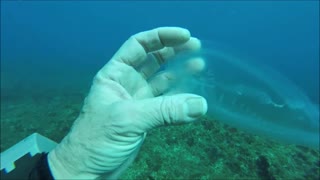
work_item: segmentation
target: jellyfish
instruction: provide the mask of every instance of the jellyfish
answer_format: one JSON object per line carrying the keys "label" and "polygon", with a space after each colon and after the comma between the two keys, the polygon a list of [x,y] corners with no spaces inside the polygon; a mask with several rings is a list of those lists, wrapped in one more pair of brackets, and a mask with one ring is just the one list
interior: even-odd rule
{"label": "jellyfish", "polygon": [[[286,143],[295,144],[319,149],[319,110],[318,105],[313,104],[306,94],[296,85],[280,73],[264,65],[258,64],[240,59],[218,50],[202,50],[198,52],[188,53],[181,55],[174,60],[170,60],[164,69],[176,72],[178,79],[172,88],[178,92],[194,93],[205,97],[208,103],[208,116],[234,127],[241,129],[254,134],[261,135]],[[187,68],[181,68],[190,61],[196,58],[201,58],[205,65],[204,70],[194,73],[188,72]]]}

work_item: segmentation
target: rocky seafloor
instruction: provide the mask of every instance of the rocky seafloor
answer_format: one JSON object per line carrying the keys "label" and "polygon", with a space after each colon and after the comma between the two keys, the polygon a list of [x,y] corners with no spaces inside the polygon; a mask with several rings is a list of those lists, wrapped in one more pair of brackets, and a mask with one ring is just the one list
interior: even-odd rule
{"label": "rocky seafloor", "polygon": [[[319,151],[299,146],[282,144],[257,136],[251,135],[225,125],[215,120],[205,117],[197,122],[180,126],[163,127],[150,131],[134,163],[130,167],[120,178],[123,179],[236,179],[319,179],[320,167]],[[82,103],[84,97],[84,93],[55,93],[46,92],[29,95],[12,96],[8,95],[1,97],[1,152],[8,148],[20,140],[35,132],[37,132],[57,142],[58,142],[66,135],[74,120],[78,116]]]}

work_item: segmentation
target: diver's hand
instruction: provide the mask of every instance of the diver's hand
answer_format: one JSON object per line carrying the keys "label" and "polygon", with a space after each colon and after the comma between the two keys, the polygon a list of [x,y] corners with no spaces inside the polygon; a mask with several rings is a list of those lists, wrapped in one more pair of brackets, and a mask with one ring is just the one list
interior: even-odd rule
{"label": "diver's hand", "polygon": [[148,31],[139,33],[129,38],[107,64],[96,74],[89,94],[85,100],[83,108],[80,114],[69,133],[57,147],[49,153],[48,160],[51,171],[54,177],[58,179],[68,179],[72,178],[79,179],[108,178],[113,179],[119,177],[122,172],[132,163],[144,140],[147,131],[153,128],[166,124],[179,124],[193,121],[206,113],[207,109],[207,105],[205,99],[199,96],[191,94],[182,94],[167,96],[160,96],[168,87],[172,78],[174,78],[174,73],[164,72],[150,79],[165,61],[182,51],[186,51],[195,50],[200,48],[200,41],[195,38],[190,38],[190,34],[188,30],[180,28],[169,27],[155,29]]}

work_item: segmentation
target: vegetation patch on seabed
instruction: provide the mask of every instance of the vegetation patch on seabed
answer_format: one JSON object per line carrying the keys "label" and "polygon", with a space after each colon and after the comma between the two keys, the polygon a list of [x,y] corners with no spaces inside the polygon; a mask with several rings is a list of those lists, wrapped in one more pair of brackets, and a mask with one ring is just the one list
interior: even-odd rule
{"label": "vegetation patch on seabed", "polygon": [[[121,179],[230,179],[319,179],[320,167],[319,151],[314,150],[298,146],[280,144],[258,136],[251,135],[230,127],[210,118],[204,118],[196,122],[181,126],[164,127],[152,130],[148,134],[144,144],[134,163],[121,177]],[[23,96],[18,98],[9,98],[1,99],[1,151],[3,151],[35,131],[58,142],[68,133],[70,127],[80,111],[85,94],[73,93],[56,95],[58,94],[51,95],[47,91],[46,95]]]}
{"label": "vegetation patch on seabed", "polygon": [[122,179],[319,179],[320,169],[319,151],[314,150],[300,146],[280,144],[261,137],[248,134],[223,124],[210,118],[204,118],[198,122],[182,126],[164,127],[150,131],[134,164],[123,174]]}
{"label": "vegetation patch on seabed", "polygon": [[16,98],[17,95],[3,99],[1,97],[1,152],[7,149],[24,138],[35,132],[37,132],[57,142],[61,141],[63,137],[67,134],[73,122],[79,114],[84,96],[84,94],[80,93],[59,94],[59,93],[47,91],[47,92],[43,94],[35,93],[37,94],[28,93],[22,94]]}

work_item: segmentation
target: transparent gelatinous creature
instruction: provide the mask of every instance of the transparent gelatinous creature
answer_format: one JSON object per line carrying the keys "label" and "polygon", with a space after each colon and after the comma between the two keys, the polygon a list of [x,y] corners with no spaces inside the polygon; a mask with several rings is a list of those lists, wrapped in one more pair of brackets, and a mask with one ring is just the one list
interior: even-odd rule
{"label": "transparent gelatinous creature", "polygon": [[[318,105],[314,105],[306,95],[298,87],[285,77],[277,72],[264,66],[246,62],[221,52],[212,50],[208,51],[202,50],[201,52],[182,55],[176,59],[171,61],[167,64],[166,69],[170,71],[174,71],[177,75],[178,79],[174,85],[172,91],[195,93],[203,96],[207,99],[208,105],[208,116],[233,126],[255,134],[262,135],[278,140],[314,148],[319,148],[319,110]],[[199,59],[200,56],[205,66],[202,72],[188,73],[188,68],[181,68],[186,66],[190,60]]]}

